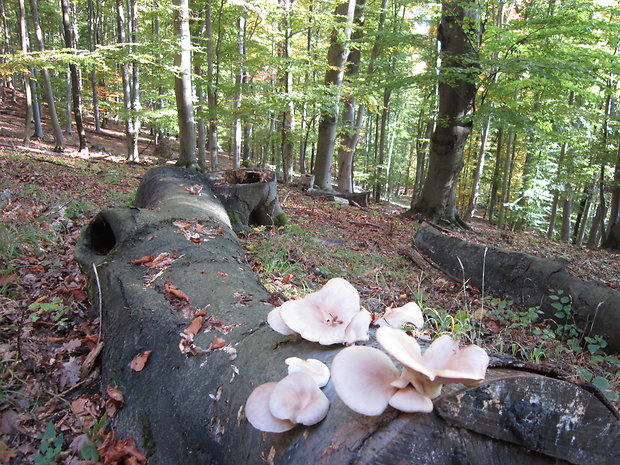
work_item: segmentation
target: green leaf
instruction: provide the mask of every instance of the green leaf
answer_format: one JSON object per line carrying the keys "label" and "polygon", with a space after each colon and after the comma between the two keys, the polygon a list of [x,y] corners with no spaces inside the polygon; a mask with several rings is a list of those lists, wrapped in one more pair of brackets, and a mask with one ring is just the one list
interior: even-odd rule
{"label": "green leaf", "polygon": [[593,378],[592,383],[593,384],[598,388],[602,390],[606,389],[610,387],[610,385],[609,381],[605,378],[600,376],[597,376]]}
{"label": "green leaf", "polygon": [[81,448],[80,452],[82,456],[85,460],[98,461],[100,457],[96,447],[94,443],[90,442],[88,442]]}
{"label": "green leaf", "polygon": [[617,402],[619,399],[620,401],[620,397],[617,392],[610,390],[604,390],[603,393],[611,402]]}
{"label": "green leaf", "polygon": [[565,297],[560,298],[560,302],[565,304],[570,303],[570,298],[567,296],[563,296]]}
{"label": "green leaf", "polygon": [[585,382],[589,382],[591,381],[593,377],[593,373],[587,369],[582,367],[577,366],[576,369],[578,371],[579,375]]}
{"label": "green leaf", "polygon": [[558,310],[563,310],[563,305],[558,302],[553,302],[552,304],[551,302],[551,307],[552,307]]}

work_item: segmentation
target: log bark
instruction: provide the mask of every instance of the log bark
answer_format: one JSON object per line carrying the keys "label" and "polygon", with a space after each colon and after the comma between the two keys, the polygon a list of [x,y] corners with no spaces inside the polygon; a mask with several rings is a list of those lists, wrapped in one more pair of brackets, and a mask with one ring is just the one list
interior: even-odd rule
{"label": "log bark", "polygon": [[[546,316],[552,318],[555,311],[551,306],[552,301],[549,297],[553,290],[562,290],[571,296],[572,310],[576,320],[576,324],[584,330],[586,335],[601,334],[608,343],[608,349],[613,352],[620,352],[620,293],[610,288],[591,282],[580,280],[563,270],[563,265],[553,261],[540,258],[523,253],[505,250],[469,243],[457,238],[444,235],[434,228],[428,226],[420,229],[415,238],[415,245],[443,269],[454,276],[461,276],[474,286],[481,288],[484,280],[484,288],[496,297],[512,299],[517,305],[528,307],[540,305]],[[483,264],[485,272],[483,276]]]}
{"label": "log bark", "polygon": [[[332,404],[325,420],[313,427],[299,426],[284,434],[261,433],[249,425],[244,415],[244,403],[253,389],[264,382],[281,380],[286,374],[285,358],[293,356],[318,358],[329,365],[341,347],[326,347],[277,334],[264,323],[270,307],[268,294],[249,267],[228,222],[225,209],[205,184],[201,196],[191,194],[183,188],[205,179],[195,172],[180,170],[159,188],[150,171],[139,189],[136,204],[143,208],[116,208],[103,211],[85,228],[76,247],[76,256],[102,298],[102,327],[105,344],[102,359],[103,388],[110,384],[124,391],[125,403],[112,422],[120,436],[133,436],[149,457],[149,464],[280,464],[303,463],[408,464],[433,463],[554,464],[575,463],[611,465],[620,460],[617,444],[620,437],[620,426],[613,413],[592,394],[574,384],[514,370],[491,369],[484,384],[471,390],[454,384],[437,399],[432,414],[404,414],[391,409],[378,417],[363,417],[347,409],[337,397],[331,382],[323,389]],[[202,329],[192,340],[196,347],[209,348],[215,334],[225,339],[227,350],[213,349],[187,356],[179,350],[180,334],[189,325],[198,308],[206,312]],[[161,271],[130,263],[137,258],[175,250],[174,262]],[[153,351],[143,371],[131,371],[130,360],[147,350]],[[189,299],[180,303],[166,294],[165,286],[176,285]],[[201,241],[189,240],[183,232],[186,224],[194,225]],[[97,269],[99,286],[95,285],[93,266]]]}
{"label": "log bark", "polygon": [[315,189],[309,189],[304,192],[307,195],[314,198],[321,198],[326,200],[333,201],[336,197],[348,200],[351,203],[361,207],[367,207],[370,194],[370,192],[339,192],[327,190]]}

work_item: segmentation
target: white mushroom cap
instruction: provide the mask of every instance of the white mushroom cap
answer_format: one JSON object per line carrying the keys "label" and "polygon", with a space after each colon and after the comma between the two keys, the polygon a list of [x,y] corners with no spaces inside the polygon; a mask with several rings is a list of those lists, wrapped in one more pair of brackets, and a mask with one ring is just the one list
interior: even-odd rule
{"label": "white mushroom cap", "polygon": [[297,357],[288,357],[285,361],[288,367],[288,374],[290,375],[294,373],[301,372],[308,374],[314,379],[318,387],[320,388],[324,386],[328,383],[330,376],[329,368],[322,362],[316,359],[308,359],[304,360]]}
{"label": "white mushroom cap", "polygon": [[399,390],[390,398],[389,405],[398,410],[411,413],[417,412],[430,413],[433,409],[433,404],[431,399],[427,396],[418,392],[414,387],[409,386]]}
{"label": "white mushroom cap", "polygon": [[281,307],[277,307],[268,313],[267,321],[270,327],[275,331],[281,334],[286,335],[293,335],[298,334],[287,326],[285,322],[281,319],[280,311]]}
{"label": "white mushroom cap", "polygon": [[378,349],[364,346],[353,346],[341,350],[334,358],[331,369],[334,386],[339,397],[349,408],[362,415],[375,416],[381,414],[386,408],[397,389],[390,384],[399,377],[399,371],[387,355]]}
{"label": "white mushroom cap", "polygon": [[343,342],[347,344],[352,344],[357,341],[365,341],[369,339],[368,331],[372,318],[371,314],[366,310],[362,308],[353,318],[348,326],[346,327]]}
{"label": "white mushroom cap", "polygon": [[352,285],[342,278],[333,278],[320,290],[301,299],[285,302],[280,308],[280,317],[289,329],[300,334],[302,338],[314,342],[318,342],[323,345],[327,345],[344,342],[345,336],[345,331],[353,319],[360,311],[359,293]]}
{"label": "white mushroom cap", "polygon": [[313,425],[324,419],[327,414],[329,406],[329,401],[325,395],[318,387],[313,377],[307,373],[299,372],[287,376],[275,385],[269,399],[269,409],[273,416],[282,420],[289,420],[294,423],[300,423],[306,425]]}
{"label": "white mushroom cap", "polygon": [[267,432],[281,433],[291,429],[296,425],[292,421],[279,419],[272,414],[269,408],[269,400],[277,383],[275,382],[269,382],[259,386],[251,393],[246,402],[245,409],[245,414],[248,420],[256,429]]}
{"label": "white mushroom cap", "polygon": [[421,309],[415,302],[409,302],[403,306],[396,308],[388,308],[382,317],[375,322],[375,325],[380,326],[386,326],[396,328],[400,328],[409,322],[418,328],[422,328],[424,324],[424,321]]}
{"label": "white mushroom cap", "polygon": [[382,327],[377,330],[377,339],[387,352],[395,358],[403,365],[404,369],[399,379],[392,383],[393,387],[402,388],[409,382],[418,390],[433,398],[439,396],[442,384],[453,383],[462,383],[468,386],[474,386],[480,383],[484,379],[489,360],[487,353],[480,347],[473,345],[460,349],[455,341],[449,336],[445,335],[438,338],[430,345],[423,355],[417,342],[403,331],[386,327]]}

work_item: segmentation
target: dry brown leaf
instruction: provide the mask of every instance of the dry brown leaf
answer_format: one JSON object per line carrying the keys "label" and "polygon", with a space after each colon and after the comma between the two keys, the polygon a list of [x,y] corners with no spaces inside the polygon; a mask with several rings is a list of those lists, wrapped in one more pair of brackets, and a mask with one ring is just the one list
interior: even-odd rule
{"label": "dry brown leaf", "polygon": [[0,434],[13,434],[19,432],[19,428],[18,430],[20,415],[14,410],[8,410],[3,412],[0,418]]}
{"label": "dry brown leaf", "polygon": [[149,350],[145,351],[141,354],[133,358],[130,364],[131,369],[137,372],[138,372],[142,371],[145,365],[153,351],[152,350]]}
{"label": "dry brown leaf", "polygon": [[218,271],[218,274],[222,276],[223,277],[228,277],[228,274],[227,273],[222,271]]}
{"label": "dry brown leaf", "polygon": [[189,297],[181,290],[176,286],[170,282],[166,282],[165,284],[164,282],[164,288],[167,294],[170,296],[189,303]]}
{"label": "dry brown leaf", "polygon": [[106,386],[106,391],[110,398],[118,402],[124,402],[124,397],[123,393],[120,389],[110,386]]}
{"label": "dry brown leaf", "polygon": [[218,349],[224,347],[226,344],[225,338],[224,340],[223,338],[216,336],[214,336],[213,340],[210,347],[212,349]]}
{"label": "dry brown leaf", "polygon": [[202,326],[203,318],[202,316],[197,316],[192,322],[185,330],[185,332],[194,336],[199,332]]}
{"label": "dry brown leaf", "polygon": [[153,261],[154,259],[155,258],[151,255],[147,256],[144,256],[138,259],[133,260],[132,259],[131,264],[138,265],[144,265]]}
{"label": "dry brown leaf", "polygon": [[16,457],[17,453],[17,451],[8,448],[8,447],[4,441],[0,441],[0,462],[3,463],[8,463],[12,458]]}

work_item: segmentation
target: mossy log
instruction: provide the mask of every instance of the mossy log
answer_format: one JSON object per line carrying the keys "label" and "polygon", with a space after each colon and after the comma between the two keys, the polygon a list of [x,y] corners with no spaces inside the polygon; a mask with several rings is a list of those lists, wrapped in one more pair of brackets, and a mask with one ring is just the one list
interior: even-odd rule
{"label": "mossy log", "polygon": [[540,306],[547,317],[554,318],[555,309],[551,305],[554,301],[550,297],[556,290],[561,290],[571,297],[571,308],[577,325],[588,335],[602,335],[608,343],[608,349],[613,352],[620,352],[620,293],[608,287],[576,278],[565,271],[560,263],[519,252],[510,251],[467,242],[452,236],[447,236],[431,226],[425,226],[420,229],[415,237],[415,245],[450,275],[461,277],[480,289],[484,283],[484,289],[491,294],[503,299],[510,299],[515,303],[526,308]]}
{"label": "mossy log", "polygon": [[[613,413],[594,395],[573,384],[525,372],[502,369],[489,369],[488,379],[478,388],[468,389],[458,385],[449,386],[437,400],[432,414],[406,414],[390,409],[378,417],[364,417],[349,410],[337,397],[331,382],[323,389],[331,403],[327,418],[313,427],[299,426],[283,434],[262,433],[251,426],[244,417],[244,403],[253,389],[264,382],[281,380],[286,374],[286,357],[317,358],[329,365],[341,347],[323,346],[280,335],[265,324],[270,297],[248,265],[229,223],[225,209],[213,195],[193,195],[178,186],[165,191],[148,188],[148,174],[138,193],[138,204],[157,208],[118,208],[102,211],[84,230],[75,251],[81,266],[90,274],[93,290],[100,289],[102,301],[102,328],[105,345],[102,358],[102,388],[112,384],[124,392],[125,403],[112,422],[120,436],[133,436],[154,465],[259,464],[481,464],[554,464],[575,463],[609,465],[619,463],[620,426]],[[190,352],[183,333],[199,310],[204,312],[202,328],[194,337]],[[144,256],[155,256],[168,251],[171,261],[160,269],[138,264]],[[142,372],[131,370],[131,360],[148,350],[153,351]],[[184,293],[171,294],[172,285]],[[213,345],[215,335],[225,340]]]}

